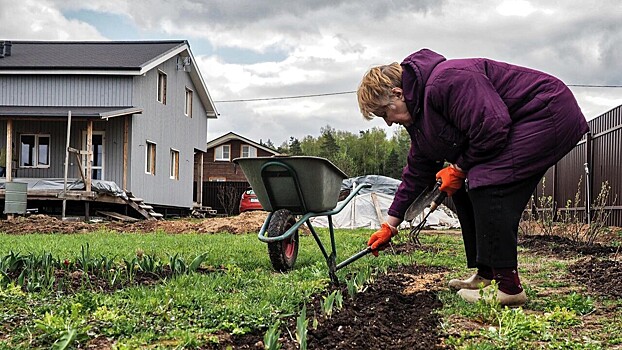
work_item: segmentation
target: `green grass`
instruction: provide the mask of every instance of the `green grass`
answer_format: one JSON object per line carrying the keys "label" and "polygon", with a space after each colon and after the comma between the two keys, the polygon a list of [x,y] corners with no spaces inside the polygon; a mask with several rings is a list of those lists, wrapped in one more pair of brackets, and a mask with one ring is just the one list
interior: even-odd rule
{"label": "green grass", "polygon": [[[12,252],[25,254],[50,252],[54,257],[75,260],[87,243],[92,255],[113,257],[119,262],[136,256],[138,251],[165,259],[176,253],[187,262],[203,252],[208,254],[203,266],[223,267],[211,273],[181,275],[152,286],[135,286],[109,293],[99,293],[86,290],[70,295],[49,291],[25,293],[13,285],[0,288],[0,349],[22,349],[60,347],[62,341],[83,347],[95,337],[104,336],[114,340],[116,349],[151,348],[192,348],[219,341],[214,335],[218,331],[240,334],[258,330],[264,331],[284,317],[299,315],[302,306],[312,294],[325,291],[329,283],[326,263],[315,241],[307,235],[301,237],[299,256],[294,270],[285,274],[274,272],[269,260],[266,244],[260,242],[255,234],[241,235],[219,234],[178,234],[152,233],[128,234],[101,231],[85,234],[61,235],[0,235],[0,257]],[[520,252],[525,274],[535,283],[525,285],[530,299],[524,310],[510,311],[491,305],[465,303],[453,292],[443,287],[438,293],[444,307],[439,311],[446,329],[458,318],[482,322],[479,329],[454,332],[447,342],[459,349],[538,348],[556,349],[605,348],[622,344],[622,332],[617,326],[622,320],[622,303],[618,300],[595,300],[554,277],[565,271],[569,262],[526,255]],[[336,273],[343,282],[349,274],[382,271],[391,266],[414,263],[449,268],[446,279],[471,273],[466,269],[461,236],[454,233],[428,232],[420,236],[425,248],[411,254],[366,256]],[[364,248],[371,230],[336,230],[338,262]],[[590,321],[591,327],[582,327],[600,309],[615,310],[610,319],[597,319]],[[327,250],[330,246],[326,229],[318,229]],[[562,293],[541,293],[561,286],[566,287]]]}
{"label": "green grass", "polygon": [[[224,268],[216,272],[180,276],[154,286],[141,286],[128,288],[112,293],[94,293],[85,291],[76,295],[58,295],[52,292],[23,293],[17,288],[8,287],[0,292],[0,314],[5,321],[0,327],[0,347],[18,348],[47,347],[62,337],[68,329],[77,331],[78,340],[86,341],[96,333],[113,338],[131,347],[151,344],[159,340],[168,339],[180,344],[213,341],[209,334],[218,330],[234,333],[244,333],[256,329],[266,329],[281,317],[297,313],[300,306],[313,294],[325,290],[329,282],[327,265],[315,241],[309,236],[301,237],[300,249],[295,269],[287,274],[275,273],[270,263],[266,245],[260,242],[255,235],[240,235],[218,234],[214,235],[150,233],[146,234],[122,234],[102,231],[86,234],[64,235],[0,235],[0,257],[12,252],[24,254],[49,252],[55,257],[75,261],[84,246],[88,245],[92,256],[113,256],[120,262],[135,256],[138,251],[165,259],[170,255],[177,253],[186,260],[207,251],[207,257],[203,264]],[[364,248],[370,230],[338,231],[336,240],[339,261]],[[399,259],[384,256],[377,259],[366,257],[338,272],[341,279],[347,274],[373,266],[384,267],[397,264]],[[329,242],[326,230],[318,230],[328,250]]]}

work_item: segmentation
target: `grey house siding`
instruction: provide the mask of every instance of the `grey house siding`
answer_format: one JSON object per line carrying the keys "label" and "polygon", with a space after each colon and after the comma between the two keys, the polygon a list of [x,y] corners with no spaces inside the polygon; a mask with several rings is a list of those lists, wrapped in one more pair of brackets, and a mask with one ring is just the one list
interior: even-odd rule
{"label": "grey house siding", "polygon": [[[128,184],[129,190],[151,204],[176,206],[191,208],[193,203],[192,199],[194,166],[194,149],[205,150],[207,121],[206,113],[196,94],[196,90],[187,72],[176,69],[176,58],[172,58],[155,69],[150,70],[146,75],[134,78],[133,106],[144,106],[143,114],[132,117],[130,163],[132,176]],[[156,143],[156,176],[146,173],[146,141]],[[166,105],[157,102],[157,88],[158,70],[167,74],[167,90]],[[179,180],[170,179],[171,148],[179,151]],[[184,115],[185,95],[186,87],[194,91],[192,118]]]}
{"label": "grey house siding", "polygon": [[[64,165],[67,122],[59,120],[54,121],[20,120],[15,120],[13,124],[14,137],[13,141],[14,145],[13,156],[14,160],[13,167],[16,177],[37,178],[64,178]],[[103,130],[105,139],[104,162],[104,180],[114,181],[121,187],[123,178],[122,163],[118,163],[116,159],[123,159],[123,118],[114,118],[107,121],[95,121],[93,127],[94,132]],[[46,168],[19,168],[19,143],[21,134],[46,134],[50,136],[50,166]],[[85,142],[84,135],[88,122],[79,120],[72,120],[72,132],[70,138],[70,147],[82,149]],[[69,160],[68,178],[79,178],[80,174],[75,155],[71,152]],[[0,147],[6,147],[6,123],[0,123]]]}
{"label": "grey house siding", "polygon": [[132,98],[132,77],[122,76],[66,76],[44,75],[3,75],[0,80],[0,105],[15,106],[97,106],[102,107],[131,106]]}
{"label": "grey house siding", "polygon": [[[76,76],[30,75],[19,76],[3,75],[0,79],[0,105],[15,106],[31,106],[124,107],[131,106],[133,77],[119,76]],[[64,178],[64,164],[67,122],[56,118],[52,121],[40,120],[14,120],[13,128],[15,177]],[[121,187],[123,176],[122,162],[123,142],[123,117],[102,121],[95,121],[93,130],[105,132],[104,179],[114,181]],[[19,142],[21,134],[50,134],[50,168],[19,168]],[[72,122],[70,146],[79,149],[83,148],[83,133],[86,129],[88,122],[74,119]],[[69,177],[76,178],[81,177],[75,157],[72,153],[69,160]],[[0,145],[6,145],[6,122],[1,124]]]}

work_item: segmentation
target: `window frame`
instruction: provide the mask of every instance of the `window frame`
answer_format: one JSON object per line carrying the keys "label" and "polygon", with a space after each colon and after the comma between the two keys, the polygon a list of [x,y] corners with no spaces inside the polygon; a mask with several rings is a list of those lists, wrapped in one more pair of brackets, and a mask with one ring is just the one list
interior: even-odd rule
{"label": "window frame", "polygon": [[157,143],[146,139],[145,166],[145,174],[147,174],[155,176],[156,174],[157,146]]}
{"label": "window frame", "polygon": [[[221,145],[215,148],[214,153],[214,161],[230,161],[231,159],[231,145],[227,144],[225,145]],[[227,156],[225,159],[224,154],[224,149],[227,148]],[[221,150],[220,152],[218,151]]]}
{"label": "window frame", "polygon": [[[242,144],[241,146],[240,153],[240,157],[242,158],[246,158],[257,157],[257,148],[248,144]],[[247,155],[244,155],[245,151],[243,150],[246,148],[248,148]],[[255,152],[251,152],[251,151],[253,151]],[[253,153],[255,154],[253,155],[252,153]]]}
{"label": "window frame", "polygon": [[157,101],[163,104],[164,105],[166,105],[167,95],[167,74],[163,71],[158,69],[157,72],[158,73],[157,78]]}
{"label": "window frame", "polygon": [[[51,138],[50,134],[23,133],[19,135],[19,158],[18,160],[19,168],[44,169],[50,168],[50,154]],[[33,150],[32,159],[30,159],[33,165],[23,165],[23,146],[22,137],[29,136],[34,137]],[[41,144],[39,140],[42,138],[48,138],[46,153],[47,164],[40,164],[40,148]]]}
{"label": "window frame", "polygon": [[179,180],[179,166],[180,154],[179,150],[172,148],[170,150],[170,165],[169,178],[175,180]]}
{"label": "window frame", "polygon": [[194,91],[187,87],[185,89],[185,97],[184,114],[189,117],[192,118],[192,113],[193,107],[192,109],[193,99],[193,92]]}

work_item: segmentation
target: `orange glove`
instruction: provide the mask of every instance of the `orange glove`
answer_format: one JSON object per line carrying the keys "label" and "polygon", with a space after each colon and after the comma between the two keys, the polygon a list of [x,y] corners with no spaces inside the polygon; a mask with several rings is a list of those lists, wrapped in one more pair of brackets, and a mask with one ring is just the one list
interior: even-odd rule
{"label": "orange glove", "polygon": [[396,228],[389,225],[388,223],[384,222],[379,230],[372,234],[367,244],[372,248],[372,253],[374,256],[378,256],[378,252],[386,247],[386,246],[390,241],[392,237],[398,233]]}
{"label": "orange glove", "polygon": [[450,198],[456,191],[462,187],[466,174],[452,166],[448,166],[440,170],[436,175],[437,180],[441,179],[441,185],[439,189],[441,191],[446,192]]}

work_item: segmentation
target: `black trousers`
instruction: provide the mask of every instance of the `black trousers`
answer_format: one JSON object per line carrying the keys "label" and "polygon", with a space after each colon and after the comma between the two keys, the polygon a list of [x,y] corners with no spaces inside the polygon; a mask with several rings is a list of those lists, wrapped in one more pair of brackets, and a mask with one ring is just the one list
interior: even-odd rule
{"label": "black trousers", "polygon": [[518,228],[521,216],[530,198],[544,174],[542,173],[524,180],[508,184],[481,187],[467,190],[464,186],[452,196],[461,226],[468,267],[473,268],[483,265],[493,268],[509,268],[518,266],[517,253],[517,242]]}

